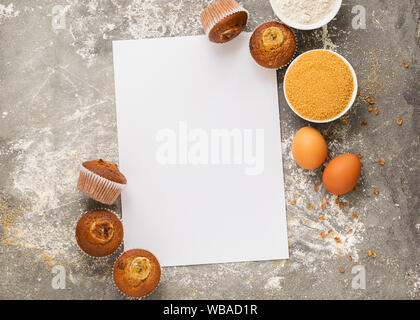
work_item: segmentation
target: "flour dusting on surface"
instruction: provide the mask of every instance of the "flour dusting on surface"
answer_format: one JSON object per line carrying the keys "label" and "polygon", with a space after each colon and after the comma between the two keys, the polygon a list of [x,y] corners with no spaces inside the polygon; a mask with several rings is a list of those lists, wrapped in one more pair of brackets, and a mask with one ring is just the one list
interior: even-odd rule
{"label": "flour dusting on surface", "polygon": [[[97,0],[91,0],[82,2],[75,0],[68,0],[68,6],[67,10],[70,22],[69,31],[74,40],[73,45],[76,49],[76,51],[86,62],[88,66],[94,64],[104,48],[107,47],[106,41],[112,40],[129,39],[136,39],[177,36],[190,35],[197,35],[203,33],[199,15],[195,13],[204,10],[205,4],[194,1],[186,2],[182,1],[178,2],[164,1],[160,2],[151,0],[138,1],[134,0],[123,5],[116,1],[112,1],[109,5],[115,13],[112,17],[107,16],[99,5]],[[191,12],[188,19],[180,19],[181,13]],[[86,15],[80,17],[80,12],[84,12],[87,11]]]}
{"label": "flour dusting on surface", "polygon": [[278,277],[273,277],[269,278],[269,279],[265,285],[264,288],[269,290],[269,289],[273,290],[274,289],[282,289],[282,287],[281,283],[284,278],[285,277],[280,277],[276,276]]}
{"label": "flour dusting on surface", "polygon": [[0,24],[3,20],[16,17],[20,14],[20,12],[19,10],[15,10],[14,7],[13,3],[10,4],[6,6],[0,3]]}
{"label": "flour dusting on surface", "polygon": [[332,50],[334,51],[338,46],[333,43],[328,34],[328,27],[329,26],[325,25],[323,26],[322,27],[322,37],[323,49]]}

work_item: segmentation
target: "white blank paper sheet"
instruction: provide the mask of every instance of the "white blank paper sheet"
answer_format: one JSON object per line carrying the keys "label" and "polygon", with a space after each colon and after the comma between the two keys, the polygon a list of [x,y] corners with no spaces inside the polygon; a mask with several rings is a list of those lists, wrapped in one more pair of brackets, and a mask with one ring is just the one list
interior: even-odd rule
{"label": "white blank paper sheet", "polygon": [[120,169],[127,176],[128,184],[122,195],[122,205],[125,249],[142,248],[153,252],[164,266],[188,265],[231,262],[282,259],[288,258],[288,249],[281,148],[276,72],[259,67],[249,54],[249,33],[244,33],[231,42],[221,45],[211,44],[205,36],[114,41],[113,45]]}

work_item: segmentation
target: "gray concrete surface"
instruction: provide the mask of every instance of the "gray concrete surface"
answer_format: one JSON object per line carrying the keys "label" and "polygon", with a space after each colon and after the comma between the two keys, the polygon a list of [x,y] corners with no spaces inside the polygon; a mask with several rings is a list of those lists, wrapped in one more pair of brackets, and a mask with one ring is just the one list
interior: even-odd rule
{"label": "gray concrete surface", "polygon": [[[290,260],[165,268],[160,286],[148,299],[229,299],[325,299],[420,299],[420,261],[419,257],[420,223],[419,187],[420,181],[419,127],[419,24],[420,2],[405,0],[344,0],[338,16],[324,29],[296,33],[299,41],[299,52],[314,48],[332,48],[346,57],[354,66],[358,75],[361,94],[348,116],[345,125],[340,121],[315,127],[328,136],[328,146],[332,157],[344,153],[362,153],[363,170],[358,189],[339,199],[346,205],[340,209],[333,196],[327,194],[321,183],[321,170],[310,172],[297,168],[291,156],[290,147],[295,130],[307,124],[289,111],[282,94],[283,71],[278,72],[284,166],[287,201],[297,199],[297,204],[287,206],[290,249]],[[111,40],[203,34],[198,16],[210,0],[53,0],[28,1],[18,0],[0,0],[0,299],[125,299],[112,285],[112,264],[119,253],[102,260],[91,259],[81,254],[74,239],[74,228],[79,215],[88,209],[97,207],[97,203],[86,198],[76,190],[78,166],[83,161],[98,157],[118,161]],[[261,23],[275,18],[267,0],[242,0],[243,5],[252,13],[246,30],[251,31]],[[366,268],[366,290],[352,289],[352,265],[347,256]],[[352,28],[352,7],[359,4],[366,8],[367,25],[365,30]],[[66,288],[55,290],[51,284],[56,264],[66,269]],[[58,5],[66,7],[63,29],[52,28],[53,8]],[[366,95],[375,99],[380,111],[378,115],[367,111]],[[319,206],[325,196],[330,201],[324,212]],[[333,230],[325,240],[320,237],[320,232]],[[377,258],[367,257],[366,250],[374,250]],[[381,157],[387,161],[383,167],[376,162]],[[404,120],[401,127],[395,123],[400,116]],[[327,218],[324,222],[317,219],[323,212]],[[319,192],[314,191],[314,184],[320,184]],[[120,212],[120,203],[111,207]],[[313,204],[313,210],[306,210],[308,203]],[[408,69],[402,66],[403,60],[409,64]],[[339,237],[342,242],[336,243],[333,237]],[[372,194],[375,187],[380,195]]]}

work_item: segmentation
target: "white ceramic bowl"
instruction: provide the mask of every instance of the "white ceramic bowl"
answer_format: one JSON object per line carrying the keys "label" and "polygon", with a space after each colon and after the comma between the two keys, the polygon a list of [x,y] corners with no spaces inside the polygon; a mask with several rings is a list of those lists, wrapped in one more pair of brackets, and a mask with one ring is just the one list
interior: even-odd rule
{"label": "white ceramic bowl", "polygon": [[270,0],[270,3],[274,12],[281,21],[285,24],[296,29],[303,30],[311,30],[319,28],[329,23],[337,14],[342,4],[342,0],[337,0],[329,14],[325,16],[322,20],[317,21],[316,23],[310,24],[302,24],[292,20],[284,15],[273,3],[276,0]]}
{"label": "white ceramic bowl", "polygon": [[[331,122],[338,119],[348,112],[354,103],[357,95],[358,87],[358,83],[356,74],[352,66],[344,57],[337,53],[330,50],[322,49],[316,49],[314,50],[310,50],[303,53],[293,60],[288,67],[285,74],[283,82],[283,90],[286,101],[292,111],[301,118],[307,121],[314,123],[326,123]],[[285,84],[287,75],[292,66],[304,55],[313,51],[326,51],[330,52],[334,54],[340,58],[348,65],[351,72],[353,76],[354,86],[353,93],[348,105],[339,115],[334,118],[327,120],[321,121],[317,120],[313,120],[305,118],[295,111],[288,99],[286,93],[286,88]]]}

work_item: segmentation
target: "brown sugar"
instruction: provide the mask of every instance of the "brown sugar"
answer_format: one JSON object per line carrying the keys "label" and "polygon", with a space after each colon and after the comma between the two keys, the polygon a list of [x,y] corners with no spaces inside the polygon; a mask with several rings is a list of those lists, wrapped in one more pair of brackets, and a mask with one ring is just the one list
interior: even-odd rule
{"label": "brown sugar", "polygon": [[312,120],[325,121],[336,117],[342,113],[346,108],[351,100],[354,89],[354,82],[353,75],[348,65],[339,57],[331,52],[321,50],[319,51],[311,51],[301,56],[290,68],[286,76],[285,83],[285,88],[287,99],[295,111],[303,117]]}

